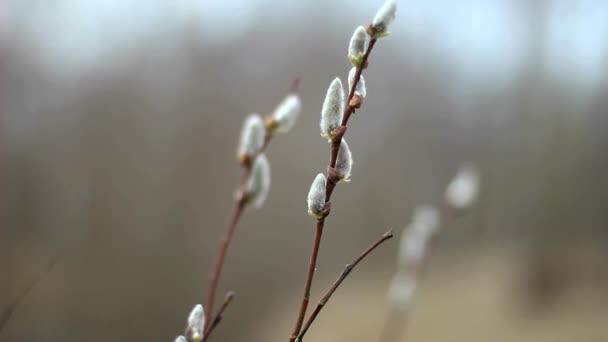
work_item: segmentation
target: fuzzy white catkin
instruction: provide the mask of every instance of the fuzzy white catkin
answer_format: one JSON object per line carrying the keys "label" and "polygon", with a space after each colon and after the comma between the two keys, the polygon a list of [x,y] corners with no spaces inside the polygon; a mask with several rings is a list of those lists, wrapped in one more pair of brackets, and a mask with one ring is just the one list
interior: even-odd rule
{"label": "fuzzy white catkin", "polygon": [[440,215],[438,210],[434,206],[430,205],[419,205],[414,211],[412,220],[415,225],[415,229],[419,230],[423,234],[429,236],[434,235],[439,228],[440,222]]}
{"label": "fuzzy white catkin", "polygon": [[366,31],[363,26],[358,26],[355,30],[349,42],[348,57],[352,64],[356,66],[359,66],[366,49],[368,36]]}
{"label": "fuzzy white catkin", "polygon": [[417,225],[413,223],[403,231],[400,241],[398,253],[398,264],[402,267],[410,267],[415,268],[422,260],[426,252],[429,236],[424,234],[414,226]]}
{"label": "fuzzy white catkin", "polygon": [[336,164],[335,168],[341,180],[346,182],[350,181],[351,172],[352,170],[353,160],[351,151],[347,143],[344,138],[341,141],[340,148],[339,148],[336,160]]}
{"label": "fuzzy white catkin", "polygon": [[263,154],[259,154],[254,161],[250,175],[246,187],[245,194],[253,203],[255,208],[260,208],[266,200],[270,187],[271,181],[270,166],[267,157]]}
{"label": "fuzzy white catkin", "polygon": [[341,125],[345,104],[345,94],[341,80],[338,77],[333,80],[328,89],[322,106],[320,123],[321,135],[329,139],[331,131],[332,131]]}
{"label": "fuzzy white catkin", "polygon": [[389,287],[388,295],[389,303],[393,309],[402,312],[411,311],[413,308],[417,285],[415,276],[405,272],[399,272],[394,277]]}
{"label": "fuzzy white catkin", "polygon": [[199,342],[202,340],[205,327],[205,315],[204,310],[201,304],[197,304],[192,310],[189,315],[187,322],[188,323],[186,331],[189,339],[193,342]]}
{"label": "fuzzy white catkin", "polygon": [[237,151],[239,156],[253,157],[260,151],[264,143],[265,133],[264,122],[260,115],[255,113],[249,115],[245,120],[241,131],[240,140]]}
{"label": "fuzzy white catkin", "polygon": [[447,187],[444,197],[447,204],[456,209],[464,209],[470,206],[476,199],[478,195],[480,184],[480,173],[478,169],[475,165],[468,163],[464,163],[459,169],[456,175]]}
{"label": "fuzzy white catkin", "polygon": [[414,210],[412,221],[408,227],[404,231],[400,241],[399,250],[398,261],[401,266],[405,267],[418,265],[424,257],[429,243],[434,234],[439,230],[440,218],[438,210],[434,207],[430,205],[421,205]]}
{"label": "fuzzy white catkin", "polygon": [[386,33],[389,25],[391,24],[395,17],[397,7],[396,0],[387,0],[377,12],[372,22],[372,25],[376,33]]}
{"label": "fuzzy white catkin", "polygon": [[310,215],[318,217],[322,215],[323,210],[325,206],[326,186],[326,179],[325,174],[319,173],[315,178],[311,186],[307,197],[308,211]]}
{"label": "fuzzy white catkin", "polygon": [[189,341],[185,338],[187,337],[182,336],[178,336],[174,341],[175,342],[187,342]]}
{"label": "fuzzy white catkin", "polygon": [[283,100],[275,110],[272,115],[272,117],[276,124],[276,132],[283,133],[287,133],[294,126],[297,119],[301,111],[301,101],[298,95],[294,94],[290,94]]}
{"label": "fuzzy white catkin", "polygon": [[[362,99],[366,97],[366,86],[364,77],[361,75],[358,83],[355,89],[355,95],[359,95]],[[352,84],[353,84],[357,68],[353,67],[350,71],[348,77],[349,90],[352,89]]]}

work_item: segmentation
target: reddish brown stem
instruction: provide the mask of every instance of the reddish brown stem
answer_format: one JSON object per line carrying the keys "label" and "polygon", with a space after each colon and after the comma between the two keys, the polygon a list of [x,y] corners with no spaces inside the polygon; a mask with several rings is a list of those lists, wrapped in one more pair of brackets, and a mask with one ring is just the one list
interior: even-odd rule
{"label": "reddish brown stem", "polygon": [[290,337],[290,341],[293,342],[296,338],[299,333],[303,323],[305,316],[306,311],[309,303],[311,287],[315,272],[316,268],[316,264],[322,236],[324,225],[324,220],[322,219],[317,221],[314,240],[306,278],[304,293],[301,304],[298,318],[293,332]]}
{"label": "reddish brown stem", "polygon": [[206,331],[202,340],[202,342],[206,342],[210,335],[221,321],[223,317],[223,314],[227,308],[232,302],[234,298],[235,294],[233,291],[229,291],[231,292],[226,293],[223,303],[215,317],[211,323],[208,328],[205,329]]}
{"label": "reddish brown stem", "polygon": [[[222,236],[213,269],[212,270],[209,275],[209,284],[207,292],[207,301],[204,309],[207,319],[213,319],[213,310],[214,300],[221,272],[226,254],[235,230],[240,218],[245,210],[245,199],[243,196],[247,182],[251,173],[251,167],[244,167],[243,173],[237,196],[235,199],[231,216]],[[272,135],[267,134],[265,138],[264,143],[259,153],[262,153],[266,148],[272,139]]]}
{"label": "reddish brown stem", "polygon": [[[245,208],[244,202],[242,198],[235,199],[235,201],[231,216],[220,242],[218,253],[213,267],[209,277],[209,284],[207,294],[207,299],[205,309],[205,316],[209,319],[213,319],[213,308],[214,300],[221,272],[227,251],[235,231],[238,222]],[[244,179],[247,179],[249,171],[245,171]],[[208,330],[204,333],[208,334]]]}
{"label": "reddish brown stem", "polygon": [[301,80],[299,77],[294,79],[293,79],[289,89],[290,94],[291,93],[296,93],[299,89],[300,84]]}
{"label": "reddish brown stem", "polygon": [[17,295],[10,303],[6,309],[1,312],[0,316],[0,335],[3,330],[10,320],[10,319],[17,308],[33,289],[37,285],[50,273],[58,261],[61,256],[61,252],[57,252],[52,256],[51,256],[43,271],[39,274],[37,278],[32,281],[29,285],[24,288],[22,292]]}
{"label": "reddish brown stem", "polygon": [[375,249],[387,240],[393,237],[392,228],[386,232],[377,240],[359,255],[352,263],[348,264],[337,279],[330,288],[329,288],[307,320],[297,338],[297,341],[301,341],[308,330],[322,309],[334,293],[355,267]]}
{"label": "reddish brown stem", "polygon": [[[330,159],[328,170],[326,186],[326,204],[330,199],[336,184],[336,177],[334,173],[340,144],[343,136],[345,134],[348,121],[355,108],[348,105],[353,97],[357,86],[360,80],[363,69],[367,66],[369,56],[377,40],[372,38],[362,59],[360,66],[357,67],[346,104],[342,122],[335,135],[331,144]],[[317,221],[317,228],[304,288],[304,292],[301,304],[296,321],[294,330],[290,337],[289,341],[293,342],[300,333],[303,322],[306,315],[315,267],[320,246],[320,240],[325,220],[325,216]]]}

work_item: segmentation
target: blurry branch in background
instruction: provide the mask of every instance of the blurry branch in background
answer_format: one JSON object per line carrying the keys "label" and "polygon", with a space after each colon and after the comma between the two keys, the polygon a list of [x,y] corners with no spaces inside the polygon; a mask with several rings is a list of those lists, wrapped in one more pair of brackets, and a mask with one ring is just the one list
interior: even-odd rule
{"label": "blurry branch in background", "polygon": [[61,254],[60,252],[56,252],[55,254],[50,257],[44,268],[35,279],[30,282],[9,304],[6,309],[4,309],[0,315],[0,336],[4,329],[10,320],[12,316],[18,307],[33,289],[37,285],[49,274],[57,263],[60,258]]}
{"label": "blurry branch in background", "polygon": [[[387,0],[379,10],[371,23],[365,28],[361,26],[356,28],[350,40],[348,52],[348,58],[353,66],[348,78],[350,90],[346,99],[342,83],[339,78],[335,78],[328,88],[321,112],[320,128],[322,136],[330,141],[330,160],[326,175],[319,173],[312,183],[308,196],[308,213],[316,219],[316,225],[313,244],[305,280],[302,298],[293,331],[289,339],[291,342],[302,339],[304,332],[302,328],[310,299],[310,294],[326,217],[330,214],[331,205],[330,198],[337,183],[344,181],[349,181],[352,167],[352,156],[349,146],[343,138],[346,132],[349,118],[360,108],[366,95],[365,82],[362,76],[363,69],[367,68],[369,56],[378,39],[388,35],[388,26],[394,19],[396,11],[396,3],[392,0]],[[314,312],[309,320],[311,324],[318,312]],[[362,258],[368,254],[363,252]],[[347,267],[346,275],[350,272]],[[329,297],[334,291],[330,290]]]}
{"label": "blurry branch in background", "polygon": [[421,205],[414,210],[412,220],[403,233],[400,241],[398,259],[398,268],[390,286],[388,296],[390,307],[381,333],[380,342],[401,341],[407,325],[409,316],[414,307],[415,297],[420,279],[426,272],[431,250],[441,227],[449,227],[456,214],[469,208],[478,197],[480,185],[480,173],[475,165],[468,163],[461,165],[456,175],[447,187],[444,196],[444,200],[439,210],[432,205]]}
{"label": "blurry branch in background", "polygon": [[294,125],[301,110],[301,102],[299,97],[296,93],[299,85],[297,78],[292,84],[289,93],[273,112],[264,119],[258,113],[250,114],[244,121],[237,150],[237,158],[242,168],[242,179],[234,198],[232,213],[219,242],[218,249],[214,263],[209,275],[209,281],[207,289],[207,298],[205,306],[196,305],[190,314],[184,336],[178,336],[175,341],[187,341],[194,342],[207,341],[211,333],[221,321],[223,313],[233,300],[234,292],[227,292],[222,307],[214,317],[213,307],[221,272],[228,249],[238,223],[248,205],[253,204],[255,208],[260,208],[263,204],[270,189],[270,166],[264,151],[275,135],[288,133]]}

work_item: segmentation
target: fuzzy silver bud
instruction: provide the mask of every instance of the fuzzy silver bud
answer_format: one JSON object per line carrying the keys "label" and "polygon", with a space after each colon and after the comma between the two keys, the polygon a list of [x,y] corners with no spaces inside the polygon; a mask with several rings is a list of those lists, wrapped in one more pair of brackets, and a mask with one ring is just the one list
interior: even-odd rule
{"label": "fuzzy silver bud", "polygon": [[308,209],[308,213],[312,216],[319,218],[323,216],[325,208],[326,186],[326,179],[325,174],[319,173],[315,178],[312,184],[308,193],[307,199]]}
{"label": "fuzzy silver bud", "polygon": [[339,127],[342,121],[345,105],[345,95],[342,83],[339,78],[335,78],[330,85],[327,91],[325,99],[322,106],[320,123],[321,135],[331,141],[332,139],[331,135],[332,131]]}
{"label": "fuzzy silver bud", "polygon": [[188,342],[187,338],[183,336],[179,336],[175,338],[174,342]]}
{"label": "fuzzy silver bud", "polygon": [[242,128],[237,153],[238,158],[242,165],[249,165],[257,153],[259,153],[264,143],[265,135],[265,129],[263,120],[260,115],[255,113],[249,115],[245,120]]}
{"label": "fuzzy silver bud", "polygon": [[388,35],[388,27],[392,22],[395,18],[397,6],[396,4],[396,0],[387,0],[377,12],[372,22],[372,25],[374,33],[374,37],[377,38]]}
{"label": "fuzzy silver bud", "polygon": [[267,157],[262,153],[257,156],[253,164],[249,178],[247,182],[244,195],[247,203],[253,203],[254,207],[259,208],[264,204],[270,189],[271,180],[270,167]]}
{"label": "fuzzy silver bud", "polygon": [[423,259],[426,253],[428,237],[415,228],[415,224],[411,224],[403,231],[400,241],[398,253],[398,264],[402,267],[415,269],[417,266]]}
{"label": "fuzzy silver bud", "polygon": [[480,173],[478,168],[474,165],[470,163],[466,163],[461,165],[456,175],[447,187],[444,197],[447,204],[456,209],[464,209],[470,206],[476,199],[478,195],[480,186]]}
{"label": "fuzzy silver bud", "polygon": [[[365,80],[363,76],[364,75],[360,75],[360,78],[355,89],[355,93],[353,94],[360,96],[363,100],[366,96],[366,87]],[[353,88],[352,87],[354,81],[357,68],[353,67],[350,71],[348,77],[349,90]]]}
{"label": "fuzzy silver bud", "polygon": [[420,231],[420,233],[426,236],[432,236],[438,231],[440,223],[440,215],[438,210],[434,206],[430,205],[419,205],[414,211],[412,221],[416,230]]}
{"label": "fuzzy silver bud", "polygon": [[185,334],[189,341],[194,342],[199,342],[203,339],[205,326],[206,322],[204,310],[201,304],[197,304],[190,313],[188,317],[187,323],[186,334]]}
{"label": "fuzzy silver bud", "polygon": [[348,52],[348,58],[355,67],[360,66],[366,49],[367,45],[368,34],[363,26],[358,26],[355,30],[350,40]]}
{"label": "fuzzy silver bud", "polygon": [[301,101],[298,95],[294,94],[289,94],[277,107],[272,114],[269,121],[267,121],[267,127],[273,132],[282,133],[286,133],[292,129],[301,111]]}
{"label": "fuzzy silver bud", "polygon": [[335,168],[341,181],[345,181],[346,182],[350,181],[351,172],[352,170],[353,160],[351,151],[347,143],[344,138],[342,138],[338,152],[336,160],[336,164]]}

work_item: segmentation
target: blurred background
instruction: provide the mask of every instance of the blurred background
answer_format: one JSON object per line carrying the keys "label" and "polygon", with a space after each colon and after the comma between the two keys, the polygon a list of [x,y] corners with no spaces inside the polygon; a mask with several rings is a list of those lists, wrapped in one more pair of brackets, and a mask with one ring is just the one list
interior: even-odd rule
{"label": "blurred background", "polygon": [[[335,76],[346,77],[350,67],[346,57],[348,41],[356,25],[369,23],[382,1],[168,0],[5,0],[0,3],[0,190],[0,341],[170,341],[183,330],[189,309],[203,300],[207,273],[240,176],[234,153],[242,119],[250,112],[268,113],[282,100],[294,78],[300,77],[303,111],[293,132],[277,138],[268,149],[272,170],[272,191],[263,209],[247,211],[230,250],[219,291],[234,290],[238,295],[212,339],[216,341],[285,341],[293,327],[315,224],[306,213],[305,197],[313,177],[328,164],[328,144],[318,135],[319,110],[328,85]],[[404,340],[417,341],[608,341],[608,152],[608,3],[601,0],[498,0],[432,1],[401,1],[391,35],[377,44],[365,75],[369,92],[363,108],[350,120],[348,140],[356,162],[351,183],[337,187],[322,246],[313,294],[313,302],[341,271],[344,265],[391,225],[398,232],[409,223],[412,209],[422,203],[440,204],[442,193],[461,161],[472,161],[481,168],[482,186],[479,202],[465,214],[444,224]],[[307,336],[310,341],[375,341],[379,336],[387,310],[386,292],[396,267],[397,241],[390,241],[363,262],[338,291]]]}

